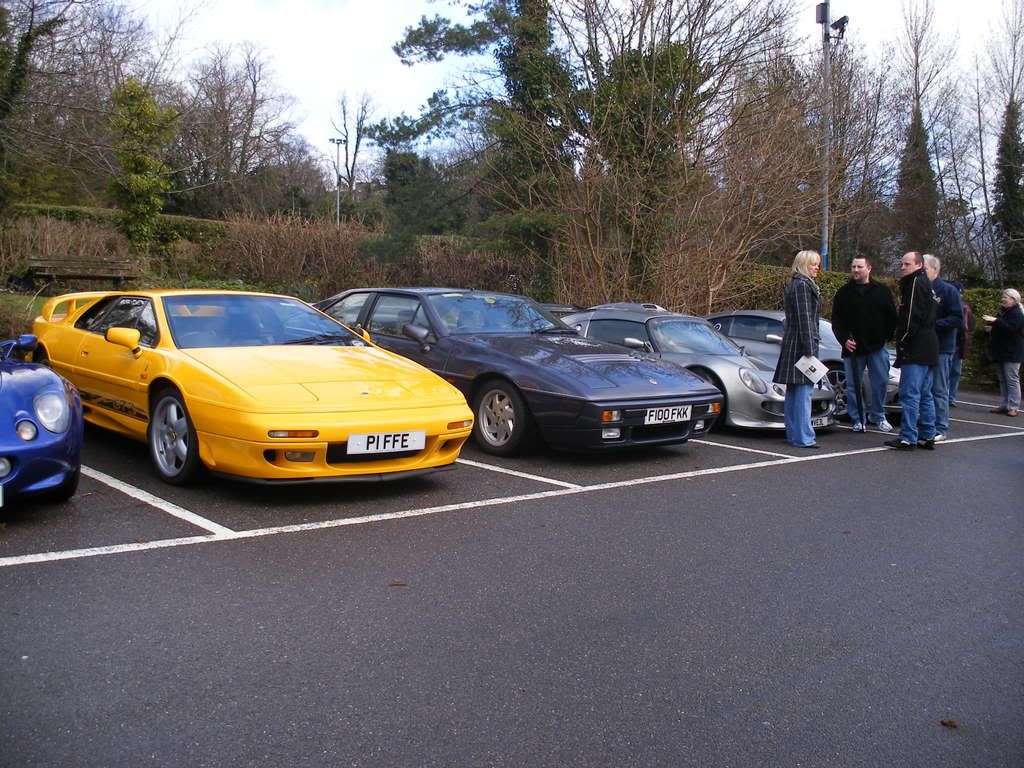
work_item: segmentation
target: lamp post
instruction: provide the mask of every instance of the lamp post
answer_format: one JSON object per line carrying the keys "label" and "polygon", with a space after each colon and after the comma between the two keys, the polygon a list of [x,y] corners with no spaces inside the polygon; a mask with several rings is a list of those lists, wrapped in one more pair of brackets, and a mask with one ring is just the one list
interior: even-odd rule
{"label": "lamp post", "polygon": [[336,188],[336,227],[340,230],[340,185],[341,181],[340,170],[340,148],[345,142],[344,138],[333,138],[329,138],[330,143],[334,144],[336,148],[336,161],[335,166]]}
{"label": "lamp post", "polygon": [[830,211],[830,168],[832,113],[832,98],[830,82],[831,59],[830,48],[831,34],[829,29],[836,30],[836,39],[842,39],[849,17],[845,15],[832,24],[830,20],[830,1],[826,0],[816,6],[816,20],[822,27],[823,62],[822,67],[822,82],[824,106],[822,152],[822,191],[823,199],[822,206],[821,253],[823,270],[829,269],[830,257],[829,249],[830,231],[829,215]]}

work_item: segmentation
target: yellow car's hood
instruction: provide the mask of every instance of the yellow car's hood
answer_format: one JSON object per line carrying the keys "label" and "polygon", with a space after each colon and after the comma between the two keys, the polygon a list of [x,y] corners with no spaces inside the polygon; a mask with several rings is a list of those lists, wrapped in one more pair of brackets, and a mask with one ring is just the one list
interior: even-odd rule
{"label": "yellow car's hood", "polygon": [[463,402],[461,393],[439,377],[413,362],[375,347],[337,347],[304,345],[191,349],[182,351],[230,382],[261,405],[276,408],[321,406],[337,409],[409,408],[411,403],[435,405]]}

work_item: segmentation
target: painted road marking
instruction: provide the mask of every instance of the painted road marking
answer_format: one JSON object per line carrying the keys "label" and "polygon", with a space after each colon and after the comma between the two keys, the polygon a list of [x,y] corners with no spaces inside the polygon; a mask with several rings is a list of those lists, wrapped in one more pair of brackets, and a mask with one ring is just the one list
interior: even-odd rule
{"label": "painted road marking", "polygon": [[1018,426],[1010,424],[1005,424],[980,421],[976,421],[951,417],[949,421],[960,423],[992,427],[996,428],[1020,430],[1024,431],[1024,426]]}
{"label": "painted road marking", "polygon": [[702,439],[692,439],[688,442],[724,448],[744,452],[786,458],[792,455],[782,453],[744,447]]}
{"label": "painted road marking", "polygon": [[457,463],[522,478],[555,485],[567,488],[579,488],[584,486],[576,484],[536,475],[518,471],[461,458],[458,458]]}
{"label": "painted road marking", "polygon": [[[223,533],[193,537],[83,549],[33,554],[0,558],[0,568],[13,566],[159,549],[223,541],[231,541],[420,517],[443,513],[484,508],[572,495],[576,495],[677,480],[681,480],[786,465],[829,460],[892,450],[884,446],[806,456],[780,458],[747,464],[697,470],[569,488],[394,512],[317,522],[238,531],[222,528]],[[992,435],[952,439],[944,444],[1024,437],[1024,433],[1012,432]]]}
{"label": "painted road marking", "polygon": [[126,483],[106,474],[83,465],[81,469],[82,474],[94,479],[117,490],[130,497],[144,502],[155,508],[216,535],[231,535],[234,531],[147,492]]}

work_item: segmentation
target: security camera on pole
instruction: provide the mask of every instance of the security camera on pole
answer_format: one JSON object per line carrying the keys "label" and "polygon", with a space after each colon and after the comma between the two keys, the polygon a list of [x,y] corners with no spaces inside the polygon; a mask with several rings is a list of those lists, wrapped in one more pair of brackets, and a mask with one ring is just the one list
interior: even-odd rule
{"label": "security camera on pole", "polygon": [[816,22],[822,25],[823,37],[823,61],[822,72],[824,105],[822,181],[823,197],[821,245],[822,269],[830,269],[829,237],[830,231],[829,219],[830,163],[832,115],[832,97],[830,85],[830,42],[833,36],[830,32],[830,28],[836,32],[835,39],[842,39],[850,17],[844,16],[834,22],[830,22],[830,0],[826,0],[816,6]]}

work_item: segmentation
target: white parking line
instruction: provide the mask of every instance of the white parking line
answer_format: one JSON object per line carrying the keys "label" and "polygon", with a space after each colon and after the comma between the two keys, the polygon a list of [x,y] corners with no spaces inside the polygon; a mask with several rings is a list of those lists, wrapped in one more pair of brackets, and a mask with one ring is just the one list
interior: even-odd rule
{"label": "white parking line", "polygon": [[[33,554],[0,558],[0,568],[27,564],[48,562],[168,548],[223,541],[232,541],[276,535],[334,528],[426,516],[447,512],[477,509],[557,497],[619,489],[637,485],[642,485],[786,465],[827,460],[892,450],[884,446],[779,459],[612,482],[467,502],[389,513],[241,531],[232,531],[221,527],[222,533],[206,536],[201,536],[92,548]],[[952,439],[941,445],[1006,438],[1023,438],[1021,431],[991,435]]]}
{"label": "white parking line", "polygon": [[785,458],[791,457],[787,454],[744,447],[702,439],[692,439],[688,442],[699,444],[707,445],[745,452]]}
{"label": "white parking line", "polygon": [[471,460],[459,458],[457,463],[522,478],[555,485],[567,488],[578,488],[582,487],[581,485],[508,469]]}
{"label": "white parking line", "polygon": [[998,428],[1019,430],[1024,431],[1024,426],[1019,426],[1008,424],[996,423],[956,418],[951,417],[949,421],[960,423],[993,427]]}
{"label": "white parking line", "polygon": [[83,474],[113,488],[130,497],[144,502],[153,507],[216,535],[229,535],[235,532],[227,528],[174,504],[92,468],[82,465],[81,470]]}

